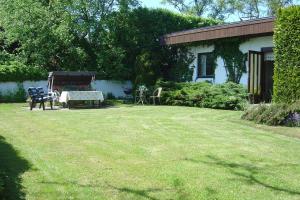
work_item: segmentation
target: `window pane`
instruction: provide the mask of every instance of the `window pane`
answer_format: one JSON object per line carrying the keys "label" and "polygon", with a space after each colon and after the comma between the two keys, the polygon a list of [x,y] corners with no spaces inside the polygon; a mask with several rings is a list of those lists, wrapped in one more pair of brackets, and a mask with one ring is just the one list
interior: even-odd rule
{"label": "window pane", "polygon": [[206,76],[206,72],[207,62],[207,57],[204,53],[202,56],[201,54],[201,71],[200,69],[201,73],[201,76]]}
{"label": "window pane", "polygon": [[214,63],[214,58],[212,53],[199,53],[198,56],[198,77],[214,76],[214,67],[213,69]]}
{"label": "window pane", "polygon": [[206,65],[206,75],[209,76],[213,76],[214,74],[214,66],[213,68],[214,64],[214,61],[213,54],[208,54],[208,57]]}

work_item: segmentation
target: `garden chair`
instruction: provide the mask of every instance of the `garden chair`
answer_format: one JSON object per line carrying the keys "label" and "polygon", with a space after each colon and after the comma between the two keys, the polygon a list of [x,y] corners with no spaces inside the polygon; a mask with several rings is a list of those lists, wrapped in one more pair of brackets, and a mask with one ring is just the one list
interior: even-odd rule
{"label": "garden chair", "polygon": [[140,86],[139,86],[138,90],[136,92],[135,99],[135,103],[137,104],[141,103],[143,106],[145,101],[145,103],[148,103],[146,97],[147,94],[146,94],[148,90],[144,85]]}
{"label": "garden chair", "polygon": [[132,94],[133,90],[130,88],[123,88],[123,91],[125,95],[124,99],[123,103],[124,101],[124,103],[129,102],[133,99],[133,95]]}
{"label": "garden chair", "polygon": [[[53,98],[50,94],[46,94],[43,89],[42,87],[37,87],[37,92],[38,90],[39,95],[45,99],[45,102],[48,101],[50,102],[51,111],[53,108]],[[39,108],[41,108],[41,103],[40,106]]]}
{"label": "garden chair", "polygon": [[162,91],[162,87],[160,87],[155,90],[154,91],[152,96],[150,96],[150,101],[152,99],[154,106],[155,104],[155,99],[159,99],[158,100],[160,104],[161,93]]}
{"label": "garden chair", "polygon": [[45,110],[45,103],[46,101],[50,101],[51,109],[53,109],[52,105],[52,101],[51,97],[45,95],[45,93],[41,90],[43,89],[31,87],[29,89],[28,87],[28,92],[30,99],[29,106],[30,104],[30,110],[32,110],[34,106],[35,107],[37,103],[40,103],[40,109],[42,105],[43,106],[43,110]]}

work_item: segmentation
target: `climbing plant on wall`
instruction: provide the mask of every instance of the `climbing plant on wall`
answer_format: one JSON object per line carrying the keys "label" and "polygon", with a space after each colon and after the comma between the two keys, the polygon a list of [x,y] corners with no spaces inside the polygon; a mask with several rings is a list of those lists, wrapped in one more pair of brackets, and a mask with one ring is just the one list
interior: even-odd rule
{"label": "climbing plant on wall", "polygon": [[215,45],[214,53],[216,58],[219,57],[223,60],[225,69],[226,70],[227,80],[232,82],[239,83],[241,78],[243,74],[247,72],[246,63],[245,65],[246,57],[247,59],[246,54],[244,54],[240,51],[239,47],[242,42],[244,42],[244,40],[239,38],[231,38],[227,39],[224,39],[216,40],[212,43]]}
{"label": "climbing plant on wall", "polygon": [[246,62],[247,56],[247,55],[240,51],[239,46],[240,48],[240,44],[246,41],[246,39],[236,38],[223,38],[225,39],[220,39],[208,41],[204,41],[196,43],[193,44],[197,46],[200,45],[205,45],[207,46],[214,45],[214,49],[213,54],[215,62],[213,65],[214,70],[216,69],[217,65],[217,58],[221,58],[224,64],[225,69],[226,71],[227,81],[230,82],[240,83],[241,78],[243,74],[247,72]]}

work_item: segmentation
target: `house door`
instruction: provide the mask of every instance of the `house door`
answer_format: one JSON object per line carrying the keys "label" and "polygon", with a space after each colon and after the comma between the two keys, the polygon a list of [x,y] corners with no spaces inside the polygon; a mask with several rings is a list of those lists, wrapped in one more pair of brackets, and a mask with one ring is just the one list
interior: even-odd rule
{"label": "house door", "polygon": [[262,70],[262,64],[263,54],[262,52],[254,51],[249,51],[248,54],[248,65],[249,69],[248,86],[248,91],[250,95],[250,102],[252,103],[256,103],[261,101],[262,87],[261,88]]}
{"label": "house door", "polygon": [[262,98],[261,100],[265,102],[271,102],[272,98],[273,90],[273,83],[274,65],[274,59],[273,52],[264,52],[264,59],[262,69]]}

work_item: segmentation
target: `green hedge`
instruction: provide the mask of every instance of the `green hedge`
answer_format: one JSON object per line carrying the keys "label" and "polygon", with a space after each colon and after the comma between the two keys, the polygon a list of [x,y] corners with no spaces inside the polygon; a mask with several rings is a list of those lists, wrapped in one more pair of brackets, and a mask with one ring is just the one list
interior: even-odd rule
{"label": "green hedge", "polygon": [[3,64],[0,64],[0,82],[7,82],[11,81],[16,82],[22,82],[26,80],[33,80],[31,81],[38,80],[46,80],[48,75],[47,71],[39,67],[29,66],[26,65],[20,62],[14,61],[12,62],[7,63]]}
{"label": "green hedge", "polygon": [[0,171],[0,196],[1,198],[4,197],[4,192],[5,180],[5,176],[4,172]]}
{"label": "green hedge", "polygon": [[247,103],[247,93],[245,87],[241,85],[230,82],[223,84],[212,84],[207,82],[195,83],[185,83],[163,82],[158,82],[157,87],[162,86],[163,90],[161,98],[161,103],[165,105],[189,106],[196,107],[201,107],[218,109],[237,110],[242,110]]}
{"label": "green hedge", "polygon": [[300,99],[300,6],[291,6],[291,7],[280,9],[277,15],[275,26],[275,33],[274,37],[275,47],[275,58],[274,81],[274,98],[273,98],[275,102],[293,102]]}

